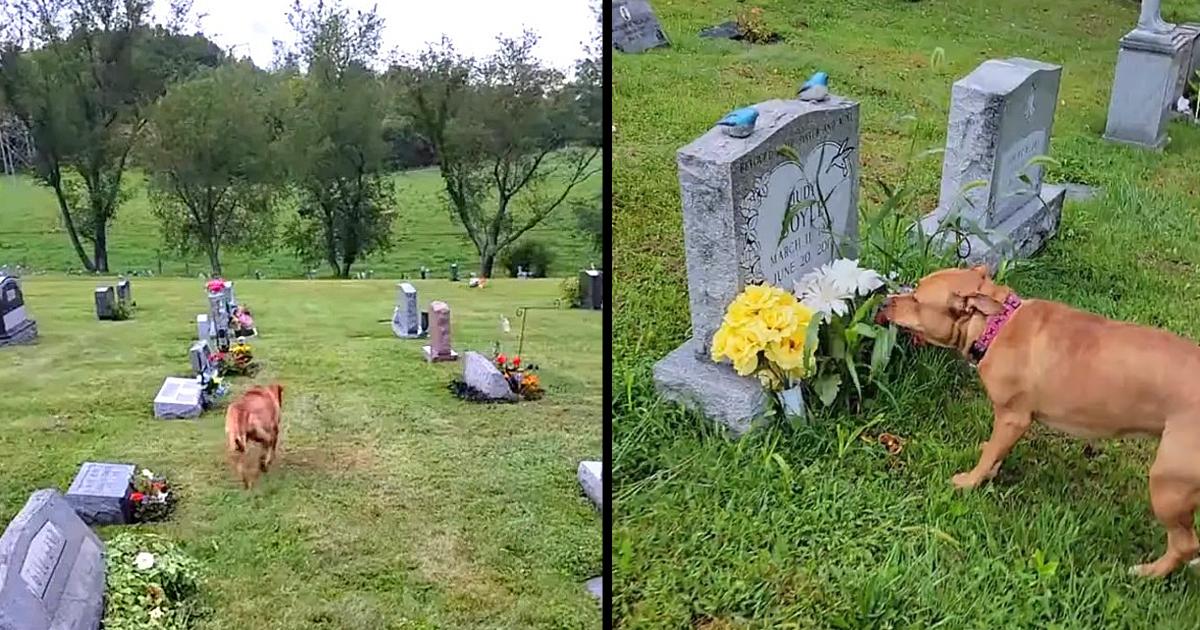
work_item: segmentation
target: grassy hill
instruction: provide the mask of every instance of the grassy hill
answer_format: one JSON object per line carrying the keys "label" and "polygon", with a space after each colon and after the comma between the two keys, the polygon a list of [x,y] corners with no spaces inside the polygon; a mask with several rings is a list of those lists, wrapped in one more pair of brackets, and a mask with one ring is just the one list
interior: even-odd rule
{"label": "grassy hill", "polygon": [[[650,367],[689,336],[687,292],[675,152],[735,108],[794,94],[798,84],[818,69],[830,72],[832,91],[861,101],[862,209],[880,202],[876,177],[894,186],[906,169],[908,151],[943,147],[951,85],[986,59],[1021,56],[1064,65],[1050,154],[1063,163],[1049,178],[1100,186],[1105,191],[1092,202],[1067,204],[1061,232],[1044,253],[1012,274],[1010,283],[1020,295],[1054,299],[1119,319],[1160,326],[1200,340],[1199,176],[1200,128],[1176,121],[1169,130],[1173,140],[1164,153],[1141,152],[1101,140],[1120,38],[1137,22],[1138,3],[1126,0],[847,0],[820,2],[710,0],[653,3],[673,46],[638,55],[617,54],[613,62],[614,392],[613,411],[614,617],[622,628],[1200,628],[1200,578],[1186,571],[1155,584],[1128,577],[1127,568],[1161,554],[1166,536],[1150,511],[1146,478],[1155,445],[1137,441],[1104,443],[1102,455],[1088,458],[1080,442],[1038,429],[1018,444],[994,483],[967,495],[952,490],[950,477],[973,464],[991,426],[991,409],[973,372],[942,351],[904,349],[889,383],[897,401],[878,401],[862,414],[821,417],[809,428],[774,427],[730,443],[703,420],[656,399]],[[697,32],[760,5],[766,26],[782,34],[784,42],[767,46],[698,38]],[[942,164],[940,155],[912,164],[913,214],[934,209]],[[1200,21],[1200,2],[1163,2],[1168,21]],[[869,437],[885,431],[909,440],[896,458]],[[942,65],[930,63],[938,47],[946,53]]]}
{"label": "grassy hill", "polygon": [[[4,461],[0,498],[0,522],[8,523],[36,488],[66,489],[82,461],[130,462],[166,474],[177,483],[182,501],[170,521],[143,526],[178,542],[205,567],[207,601],[215,610],[202,629],[533,628],[597,628],[601,613],[582,583],[601,572],[601,520],[574,480],[578,462],[601,454],[602,320],[597,311],[535,310],[528,315],[524,356],[537,364],[548,395],[541,401],[482,407],[459,401],[446,388],[463,364],[425,364],[419,340],[397,340],[387,323],[396,296],[391,281],[238,281],[238,297],[253,309],[262,336],[252,342],[262,369],[255,382],[284,382],[283,434],[278,464],[251,493],[243,492],[224,458],[223,412],[211,410],[196,420],[160,421],[152,417],[152,400],[166,375],[186,376],[195,315],[206,308],[203,285],[196,279],[134,279],[135,320],[97,322],[91,300],[95,279],[35,277],[23,281],[28,311],[40,326],[39,344],[0,349],[0,461]],[[508,354],[516,351],[517,306],[550,304],[558,296],[555,280],[497,280],[481,290],[443,281],[416,281],[422,300],[443,299],[452,306],[454,348],[487,352],[498,338]],[[503,313],[514,323],[512,334],[502,334],[497,323]],[[232,379],[235,396],[250,385],[249,379]]]}
{"label": "grassy hill", "polygon": [[[463,275],[478,268],[478,256],[465,231],[455,223],[441,198],[443,183],[436,169],[421,169],[395,174],[399,218],[395,223],[394,249],[357,264],[353,271],[373,270],[378,275],[397,277],[404,273],[413,278],[422,265],[429,267],[437,277],[446,277],[451,262],[457,262]],[[53,192],[28,178],[0,176],[0,263],[59,273],[82,268],[61,225],[60,213]],[[193,276],[208,269],[204,256],[185,258],[162,249],[159,227],[149,208],[144,181],[134,173],[127,181],[135,195],[119,211],[110,231],[110,266],[112,271],[147,270],[162,274]],[[601,263],[589,244],[574,233],[574,214],[564,206],[523,238],[540,240],[556,251],[552,274],[567,277],[592,262]],[[232,250],[221,257],[227,277],[250,277],[257,269],[270,278],[303,277],[307,270],[288,250],[281,250],[254,257]],[[598,175],[576,189],[578,196],[590,198],[599,193],[601,180]],[[323,265],[320,275],[329,275],[329,269]]]}

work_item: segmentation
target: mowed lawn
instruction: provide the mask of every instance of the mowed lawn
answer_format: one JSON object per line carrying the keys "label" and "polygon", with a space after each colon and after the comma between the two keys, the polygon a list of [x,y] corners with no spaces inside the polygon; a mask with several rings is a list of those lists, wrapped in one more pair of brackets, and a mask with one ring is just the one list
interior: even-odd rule
{"label": "mowed lawn", "polygon": [[[807,2],[714,0],[702,3],[654,2],[673,47],[614,58],[614,384],[613,414],[614,616],[620,628],[1200,628],[1200,577],[1186,570],[1157,583],[1129,577],[1128,567],[1158,557],[1166,537],[1150,511],[1147,478],[1154,442],[1102,441],[1099,455],[1087,455],[1082,443],[1038,428],[1017,445],[994,482],[968,495],[952,490],[949,477],[972,466],[991,426],[991,411],[974,372],[943,350],[903,348],[886,381],[896,400],[875,400],[862,415],[818,416],[809,428],[773,427],[731,442],[704,420],[661,402],[652,391],[651,366],[690,335],[675,153],[731,109],[793,94],[797,85],[818,68],[830,72],[832,91],[861,101],[862,211],[877,210],[881,196],[875,178],[897,186],[909,152],[943,147],[951,84],[987,59],[1021,56],[1064,65],[1050,154],[1061,162],[1049,178],[1098,186],[1104,190],[1093,202],[1067,204],[1060,234],[1040,256],[1015,270],[1008,281],[1021,295],[1059,300],[1106,316],[1161,327],[1200,340],[1200,127],[1171,123],[1172,142],[1163,153],[1140,152],[1101,140],[1120,37],[1137,22],[1138,3],[1114,0],[960,0]],[[768,27],[783,34],[784,42],[770,47],[698,38],[696,32],[758,5]],[[941,154],[912,164],[910,214],[931,211],[937,201]],[[1164,2],[1167,20],[1200,21],[1200,2]],[[907,439],[901,455],[891,456],[872,438],[885,431]],[[940,46],[945,63],[930,64]]]}
{"label": "mowed lawn", "polygon": [[[375,276],[418,277],[421,266],[430,267],[433,277],[448,278],[450,263],[458,263],[463,277],[478,269],[479,257],[465,230],[453,219],[443,198],[444,182],[435,167],[401,172],[393,175],[396,195],[393,248],[356,263],[352,272],[372,270]],[[83,269],[63,227],[54,191],[38,184],[31,178],[0,175],[0,265],[19,265],[39,271],[64,272]],[[136,270],[178,276],[209,272],[205,255],[183,256],[163,248],[159,221],[153,216],[144,178],[137,171],[128,173],[125,183],[132,197],[120,207],[110,229],[110,269],[114,274]],[[550,275],[569,276],[593,263],[599,266],[602,262],[589,243],[575,232],[575,214],[565,202],[541,224],[528,232],[522,239],[542,242],[555,252]],[[223,272],[230,277],[253,277],[256,270],[268,278],[303,278],[308,270],[280,238],[275,250],[253,253],[228,248],[222,251]],[[571,198],[594,199],[602,186],[599,174],[576,186]],[[285,201],[279,214],[279,235],[284,226],[296,213]],[[317,267],[319,277],[331,275],[330,268],[322,261]],[[492,275],[507,274],[498,267]],[[85,249],[91,256],[91,245],[85,242]]]}
{"label": "mowed lawn", "polygon": [[[171,521],[143,527],[179,542],[205,565],[207,599],[215,610],[203,629],[596,628],[600,621],[599,606],[582,584],[602,571],[602,530],[599,512],[582,496],[575,478],[578,462],[601,455],[603,322],[598,311],[530,310],[523,358],[538,365],[548,394],[540,402],[481,406],[458,401],[446,388],[463,363],[425,364],[420,340],[397,340],[388,323],[396,297],[393,281],[238,281],[237,296],[252,309],[262,335],[251,342],[263,369],[254,381],[285,383],[283,433],[279,463],[252,492],[243,491],[224,461],[223,411],[211,410],[196,420],[161,421],[152,416],[152,399],[166,375],[186,376],[196,314],[207,308],[199,280],[134,279],[135,319],[123,322],[97,322],[91,293],[98,279],[24,278],[27,309],[40,328],[39,344],[0,349],[0,471],[0,518],[6,524],[36,488],[66,488],[83,461],[129,462],[166,474],[177,483],[182,500]],[[488,353],[498,338],[508,354],[516,351],[519,305],[550,305],[558,296],[557,280],[497,280],[481,290],[443,281],[417,281],[422,303],[441,298],[451,305],[454,348]],[[251,379],[232,379],[234,396],[250,386]],[[501,314],[513,321],[512,334],[500,332]]]}

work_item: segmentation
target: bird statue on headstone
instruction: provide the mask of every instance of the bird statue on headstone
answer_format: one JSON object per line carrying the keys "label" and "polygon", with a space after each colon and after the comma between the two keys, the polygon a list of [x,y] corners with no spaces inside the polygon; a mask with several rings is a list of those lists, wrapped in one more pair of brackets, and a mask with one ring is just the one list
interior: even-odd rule
{"label": "bird statue on headstone", "polygon": [[797,95],[797,99],[804,101],[823,101],[829,96],[828,83],[828,73],[819,70],[800,86]]}
{"label": "bird statue on headstone", "polygon": [[727,135],[737,138],[745,138],[752,134],[758,115],[757,110],[753,107],[740,108],[729,113],[716,123]]}

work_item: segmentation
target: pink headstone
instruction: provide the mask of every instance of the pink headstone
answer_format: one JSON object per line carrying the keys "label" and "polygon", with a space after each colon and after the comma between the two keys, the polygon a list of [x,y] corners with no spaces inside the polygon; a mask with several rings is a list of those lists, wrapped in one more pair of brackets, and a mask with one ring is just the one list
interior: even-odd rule
{"label": "pink headstone", "polygon": [[450,334],[450,307],[443,301],[433,301],[430,305],[430,345],[422,347],[427,361],[433,362],[457,360],[458,354],[452,349]]}

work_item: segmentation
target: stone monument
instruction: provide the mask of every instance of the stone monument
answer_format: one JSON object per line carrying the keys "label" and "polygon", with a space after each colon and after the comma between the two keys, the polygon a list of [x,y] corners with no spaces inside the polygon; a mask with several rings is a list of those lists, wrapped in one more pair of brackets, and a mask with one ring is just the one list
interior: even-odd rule
{"label": "stone monument", "polygon": [[604,298],[603,272],[593,269],[580,271],[579,277],[580,295],[580,308],[587,309],[598,310],[603,308]]}
{"label": "stone monument", "polygon": [[105,583],[104,543],[76,514],[69,503],[54,489],[44,489],[33,493],[0,538],[0,630],[97,630],[102,619]]}
{"label": "stone monument", "polygon": [[22,291],[14,276],[0,275],[0,347],[11,345],[33,343],[37,336],[37,327],[35,322],[27,317]]}
{"label": "stone monument", "polygon": [[230,330],[231,314],[224,291],[208,292],[209,310],[209,321],[213,331],[212,335],[216,340],[218,349],[223,352],[228,351],[231,345]]}
{"label": "stone monument", "polygon": [[117,298],[122,305],[127,309],[132,307],[133,305],[131,289],[131,283],[127,278],[121,277],[117,285],[116,286]]}
{"label": "stone monument", "polygon": [[154,400],[154,413],[156,418],[168,419],[194,418],[199,416],[203,410],[203,391],[200,382],[194,378],[187,378],[167,377]]}
{"label": "stone monument", "polygon": [[669,42],[659,22],[647,0],[614,0],[611,6],[612,42],[617,50],[626,53],[639,53],[656,47],[669,46]]}
{"label": "stone monument", "polygon": [[[921,222],[925,234],[938,234],[947,246],[958,247],[958,258],[971,264],[986,264],[994,269],[1001,259],[1032,256],[1057,231],[1066,190],[1061,186],[1043,185],[1043,167],[1030,163],[1030,159],[1048,154],[1062,67],[1026,59],[987,60],[953,86],[938,208]],[[971,235],[971,229],[962,230],[961,237],[946,227],[953,224],[976,228],[987,236]],[[964,191],[969,182],[983,181],[987,185]]]}
{"label": "stone monument", "polygon": [[603,466],[601,461],[582,461],[579,465],[577,473],[578,480],[585,495],[595,504],[597,508],[602,510],[604,501],[603,480]]}
{"label": "stone monument", "polygon": [[1168,141],[1166,126],[1189,78],[1197,67],[1197,39],[1200,34],[1200,25],[1176,25],[1165,22],[1161,17],[1160,0],[1142,0],[1138,25],[1120,40],[1120,46],[1111,94],[1104,137],[1109,140],[1155,150],[1161,150]]}
{"label": "stone monument", "polygon": [[759,115],[754,133],[745,138],[732,138],[715,127],[676,154],[681,190],[692,337],[654,366],[654,381],[661,396],[700,410],[705,415],[726,425],[734,434],[744,432],[767,409],[768,398],[758,380],[737,375],[730,366],[711,361],[710,344],[728,306],[748,284],[763,282],[790,290],[806,272],[840,257],[855,257],[857,240],[859,103],[832,95],[826,101],[773,100],[756,105]]}
{"label": "stone monument", "polygon": [[96,315],[98,320],[108,320],[113,321],[117,319],[116,308],[116,295],[113,287],[109,286],[101,286],[94,289],[94,296]]}
{"label": "stone monument", "polygon": [[430,305],[432,331],[430,333],[430,344],[423,347],[424,356],[428,362],[456,361],[460,355],[451,348],[451,330],[450,307],[443,301],[433,301]]}
{"label": "stone monument", "polygon": [[428,331],[421,329],[417,290],[412,284],[405,282],[397,284],[397,304],[394,309],[392,321],[392,328],[395,335],[402,338],[419,338],[427,336]]}
{"label": "stone monument", "polygon": [[104,525],[127,524],[133,521],[133,506],[129,497],[133,489],[131,484],[136,467],[131,464],[84,462],[65,495],[67,501],[83,521],[89,525]]}

